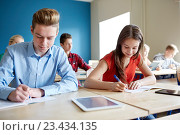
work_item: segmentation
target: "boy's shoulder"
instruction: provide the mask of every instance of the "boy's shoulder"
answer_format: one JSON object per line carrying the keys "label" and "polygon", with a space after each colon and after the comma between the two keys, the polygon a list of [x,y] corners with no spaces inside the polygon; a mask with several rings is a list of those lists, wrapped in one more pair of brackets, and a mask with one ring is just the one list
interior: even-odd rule
{"label": "boy's shoulder", "polygon": [[27,47],[33,43],[29,42],[22,42],[20,43],[15,44],[8,46],[7,45],[7,50],[12,51],[19,51],[29,48]]}
{"label": "boy's shoulder", "polygon": [[75,56],[73,57],[80,57],[78,54],[74,53],[72,53],[70,52],[69,56],[71,57]]}
{"label": "boy's shoulder", "polygon": [[154,56],[154,60],[160,59],[161,60],[165,60],[164,54],[160,53],[159,53]]}

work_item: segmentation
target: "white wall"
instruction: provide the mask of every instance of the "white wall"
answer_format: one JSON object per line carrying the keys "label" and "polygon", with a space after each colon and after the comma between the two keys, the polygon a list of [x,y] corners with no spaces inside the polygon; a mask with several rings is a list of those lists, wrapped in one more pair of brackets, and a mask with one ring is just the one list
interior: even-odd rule
{"label": "white wall", "polygon": [[91,2],[91,59],[99,59],[100,55],[99,57],[99,22],[106,20],[119,15],[130,11],[131,7],[131,0],[93,0],[95,1]]}
{"label": "white wall", "polygon": [[[131,13],[131,23],[134,24],[138,25],[141,29],[144,35],[145,41],[151,48],[149,56],[151,60],[156,53],[163,52],[166,46],[167,45],[171,43],[176,44],[180,51],[180,3],[177,3],[173,0],[94,0],[91,4],[91,59],[99,59],[99,22],[103,21],[105,20],[119,15],[130,11]],[[175,60],[179,61],[180,63],[180,52],[179,54],[175,56]]]}
{"label": "white wall", "polygon": [[[158,53],[160,52],[164,52],[165,49],[168,44],[172,43],[178,46],[179,51],[180,49],[180,20],[179,22],[180,16],[179,3],[174,2],[174,0],[146,0],[146,27],[145,25],[146,31],[146,42],[151,48],[149,56],[152,61],[153,56]],[[180,61],[180,53],[176,55],[175,58],[179,63]]]}

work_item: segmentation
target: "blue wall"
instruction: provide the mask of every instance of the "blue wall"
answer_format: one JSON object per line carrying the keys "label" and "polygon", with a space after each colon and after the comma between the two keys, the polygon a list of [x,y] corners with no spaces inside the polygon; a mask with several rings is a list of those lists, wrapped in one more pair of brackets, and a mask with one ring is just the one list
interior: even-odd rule
{"label": "blue wall", "polygon": [[0,47],[1,45],[0,53],[4,53],[5,50],[8,45],[9,39],[10,37],[14,35],[19,34],[23,36],[25,40],[25,42],[28,42],[32,40],[32,36],[30,30],[30,26],[32,22],[32,17],[34,13],[38,10],[42,8],[52,8],[57,10],[60,14],[60,28],[59,33],[55,41],[55,45],[56,45],[60,46],[59,39],[61,34],[66,32],[71,34],[73,39],[73,47],[72,52],[79,54],[87,63],[90,58],[91,58],[91,38],[90,29],[91,31],[90,24],[90,3],[70,0],[1,0],[0,5],[1,20],[0,23]]}

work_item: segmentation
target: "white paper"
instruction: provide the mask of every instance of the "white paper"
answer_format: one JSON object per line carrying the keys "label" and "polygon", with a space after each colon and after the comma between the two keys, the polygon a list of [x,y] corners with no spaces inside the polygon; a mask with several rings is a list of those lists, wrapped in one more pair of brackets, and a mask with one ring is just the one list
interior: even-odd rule
{"label": "white paper", "polygon": [[3,109],[11,107],[19,106],[26,105],[34,103],[38,103],[52,100],[53,100],[57,99],[53,97],[42,97],[40,98],[35,98],[29,99],[21,103],[17,102],[6,101],[4,100],[0,100],[0,109]]}
{"label": "white paper", "polygon": [[125,92],[133,93],[144,92],[142,91],[147,91],[153,88],[159,88],[161,87],[154,86],[150,85],[152,86],[143,86],[137,89],[132,90],[128,89],[125,89]]}

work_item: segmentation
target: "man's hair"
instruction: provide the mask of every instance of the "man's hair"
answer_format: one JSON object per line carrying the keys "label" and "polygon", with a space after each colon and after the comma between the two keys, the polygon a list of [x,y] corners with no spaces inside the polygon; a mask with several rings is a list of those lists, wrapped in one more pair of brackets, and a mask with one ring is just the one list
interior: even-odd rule
{"label": "man's hair", "polygon": [[66,40],[67,39],[71,38],[72,40],[72,36],[71,35],[67,33],[63,33],[60,37],[60,43],[64,44],[64,43]]}
{"label": "man's hair", "polygon": [[13,42],[14,42],[15,38],[20,38],[24,40],[24,38],[20,35],[15,35],[11,37],[9,41],[10,46]]}
{"label": "man's hair", "polygon": [[54,9],[44,8],[39,10],[35,13],[34,13],[32,21],[32,27],[34,31],[36,24],[39,24],[49,26],[54,25],[52,26],[57,27],[57,33],[59,30],[59,20],[60,16],[57,10]]}
{"label": "man's hair", "polygon": [[174,55],[176,55],[179,51],[176,45],[172,44],[171,44],[167,46],[166,49],[167,50],[173,50],[174,51]]}

